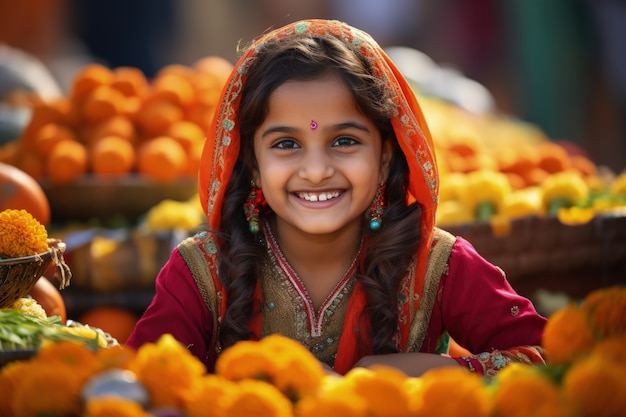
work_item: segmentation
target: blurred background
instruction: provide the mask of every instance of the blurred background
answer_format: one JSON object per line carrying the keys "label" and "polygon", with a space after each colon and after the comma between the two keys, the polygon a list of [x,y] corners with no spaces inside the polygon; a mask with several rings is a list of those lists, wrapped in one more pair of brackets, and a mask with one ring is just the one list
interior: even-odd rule
{"label": "blurred background", "polygon": [[621,171],[626,160],[626,58],[623,45],[626,35],[626,2],[618,0],[389,0],[319,0],[315,1],[261,0],[19,0],[0,0],[0,42],[24,51],[40,59],[64,90],[80,66],[88,62],[100,62],[112,67],[136,66],[150,76],[166,65],[176,63],[188,65],[205,56],[217,55],[236,62],[238,45],[247,43],[264,31],[298,19],[318,17],[343,20],[370,33],[383,47],[402,46],[418,50],[447,71],[476,81],[487,89],[493,102],[491,110],[513,116],[537,125],[552,139],[571,141],[582,146],[597,163]]}

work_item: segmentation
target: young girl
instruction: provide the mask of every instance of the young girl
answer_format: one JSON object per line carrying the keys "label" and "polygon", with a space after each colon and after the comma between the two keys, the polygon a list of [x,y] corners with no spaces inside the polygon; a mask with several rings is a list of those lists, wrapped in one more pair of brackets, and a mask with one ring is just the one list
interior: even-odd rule
{"label": "young girl", "polygon": [[[502,270],[483,259],[467,241],[434,227],[438,188],[437,168],[430,133],[411,87],[376,43],[365,33],[338,21],[312,20],[296,22],[262,36],[240,58],[225,88],[204,151],[199,176],[199,192],[211,229],[181,242],[156,279],[156,295],[126,343],[134,348],[170,332],[212,370],[219,352],[240,340],[255,339],[277,332],[303,343],[321,362],[342,375],[352,368],[384,363],[415,377],[434,367],[461,365],[490,376],[511,361],[543,363],[540,341],[545,322],[530,302],[511,289]],[[464,357],[446,356],[447,335],[474,354]]]}

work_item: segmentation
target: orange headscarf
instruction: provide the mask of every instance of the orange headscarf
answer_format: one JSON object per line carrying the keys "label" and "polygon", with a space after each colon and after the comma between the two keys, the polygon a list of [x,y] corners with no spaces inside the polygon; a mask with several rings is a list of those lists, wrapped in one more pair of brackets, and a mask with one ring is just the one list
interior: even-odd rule
{"label": "orange headscarf", "polygon": [[[272,31],[259,38],[238,61],[222,93],[220,103],[209,131],[201,160],[198,185],[201,202],[211,228],[219,230],[224,194],[238,156],[240,145],[238,110],[242,88],[246,80],[246,69],[255,58],[258,45],[291,36],[306,36],[312,34],[333,35],[345,42],[358,45],[362,54],[374,63],[376,76],[384,80],[398,111],[391,119],[396,138],[406,157],[410,171],[409,201],[417,200],[422,205],[421,230],[421,239],[417,254],[416,289],[420,294],[426,269],[433,232],[438,191],[438,176],[433,144],[421,109],[410,85],[378,44],[366,33],[339,21],[319,20],[302,20]],[[335,367],[349,366],[350,358],[342,359],[341,351],[355,350],[354,341],[347,341],[340,344]],[[401,323],[400,344],[405,343],[410,323]],[[361,294],[353,298],[354,307],[363,306],[365,297]],[[405,308],[415,311],[419,298]],[[356,316],[346,320],[358,320]]]}

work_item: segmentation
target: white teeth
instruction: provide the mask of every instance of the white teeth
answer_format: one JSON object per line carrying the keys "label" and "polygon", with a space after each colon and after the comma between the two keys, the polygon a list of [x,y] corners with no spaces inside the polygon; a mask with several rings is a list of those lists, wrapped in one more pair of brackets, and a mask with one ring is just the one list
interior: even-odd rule
{"label": "white teeth", "polygon": [[297,193],[298,197],[304,199],[308,201],[316,202],[317,201],[326,201],[337,197],[341,194],[340,193],[335,191],[336,192],[329,192],[316,194],[310,193]]}

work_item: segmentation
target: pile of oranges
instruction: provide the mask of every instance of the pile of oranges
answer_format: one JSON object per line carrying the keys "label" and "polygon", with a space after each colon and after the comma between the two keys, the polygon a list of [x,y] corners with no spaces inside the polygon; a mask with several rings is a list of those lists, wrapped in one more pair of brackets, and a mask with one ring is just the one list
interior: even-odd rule
{"label": "pile of oranges", "polygon": [[22,133],[13,159],[16,166],[37,179],[47,179],[53,183],[71,183],[87,174],[107,178],[138,174],[161,183],[195,177],[205,138],[205,133],[211,122],[222,89],[233,67],[227,60],[216,56],[207,56],[188,66],[173,64],[162,68],[152,79],[148,79],[142,71],[133,67],[109,68],[99,64],[87,64],[75,75],[68,95],[55,101],[34,103],[31,120]]}

